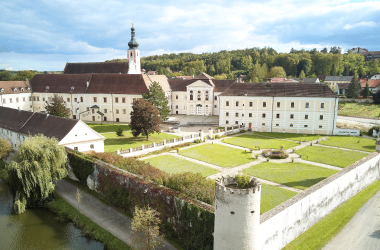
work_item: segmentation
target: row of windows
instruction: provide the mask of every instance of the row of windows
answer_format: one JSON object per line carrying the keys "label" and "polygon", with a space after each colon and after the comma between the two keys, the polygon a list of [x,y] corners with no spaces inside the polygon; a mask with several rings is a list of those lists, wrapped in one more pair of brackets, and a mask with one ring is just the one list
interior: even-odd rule
{"label": "row of windows", "polygon": [[[294,114],[290,114],[290,119],[294,119]],[[266,118],[266,113],[263,113],[262,116],[262,118]],[[235,113],[235,117],[239,117],[239,113]],[[276,114],[276,118],[280,118],[280,114]],[[309,115],[305,115],[305,119],[308,119],[309,117]],[[320,120],[323,120],[323,115],[320,115]],[[228,117],[229,116],[229,112],[226,112],[226,116]],[[250,116],[248,117],[252,117],[252,113],[247,114]],[[244,117],[244,114],[241,114],[242,117]]]}
{"label": "row of windows", "polygon": [[[294,125],[295,124],[291,123],[290,122],[289,127],[294,127]],[[239,121],[235,121],[235,124],[238,125],[239,123]],[[279,124],[275,124],[276,127],[278,127],[281,125]],[[226,124],[229,124],[229,122],[230,121],[226,120]],[[307,125],[302,126],[305,128],[306,128],[309,126]],[[321,125],[319,125],[319,128],[323,128],[323,126]],[[262,126],[265,126],[265,123],[262,123]]]}
{"label": "row of windows", "polygon": [[[292,108],[296,107],[295,106],[294,102],[291,102],[290,107]],[[262,107],[266,107],[268,103],[264,102],[262,103]],[[281,106],[281,102],[277,102],[277,108],[280,108]],[[309,102],[306,102],[305,104],[305,108],[309,108]],[[249,102],[249,107],[253,107],[253,102]],[[323,109],[324,109],[324,103],[321,103],[320,108]],[[239,105],[239,101],[236,101],[236,107],[240,106]],[[229,106],[229,101],[226,101],[226,106]],[[244,104],[243,105],[244,107]]]}
{"label": "row of windows", "polygon": [[[115,97],[115,103],[119,103],[119,100],[121,100],[121,103],[126,103],[126,98],[121,98]],[[79,102],[79,101],[83,103],[85,98],[81,97],[78,99],[79,98],[74,98],[74,102]],[[97,97],[93,97],[93,102],[96,103],[98,102],[98,98]],[[108,98],[107,97],[103,97],[103,102],[106,103],[107,103]],[[38,96],[36,98],[34,95],[33,100],[34,101],[38,101],[40,100]],[[67,102],[70,102],[70,98],[67,98]],[[29,97],[29,100],[32,101],[32,97]],[[51,101],[51,97],[49,97],[48,100]],[[43,96],[42,100],[45,101],[45,99]],[[137,99],[135,98],[133,98],[133,101]],[[25,102],[25,97],[24,100]]]}
{"label": "row of windows", "polygon": [[[126,109],[122,109],[122,114],[126,114],[127,113]],[[119,109],[115,109],[115,113],[118,114],[119,114]],[[95,114],[95,109],[92,109],[92,114]],[[104,109],[104,113],[106,113],[109,111],[106,109]],[[90,109],[91,108],[87,107],[87,111],[90,111]]]}
{"label": "row of windows", "polygon": [[[7,99],[5,98],[2,99],[3,104],[6,104],[7,103]],[[19,97],[16,97],[15,100],[16,103],[19,103],[20,100]],[[13,103],[13,99],[11,98],[9,98],[9,103]],[[22,101],[25,102],[26,100],[26,98],[24,97],[22,97]]]}

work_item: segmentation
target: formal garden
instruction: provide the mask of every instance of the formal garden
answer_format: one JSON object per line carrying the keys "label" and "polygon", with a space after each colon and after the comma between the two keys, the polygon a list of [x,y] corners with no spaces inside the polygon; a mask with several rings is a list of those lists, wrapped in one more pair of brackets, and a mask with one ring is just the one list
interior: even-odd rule
{"label": "formal garden", "polygon": [[263,149],[280,149],[282,148],[286,150],[287,149],[298,145],[296,144],[298,143],[290,141],[282,140],[256,135],[256,131],[254,135],[250,134],[244,134],[239,136],[233,137],[226,139],[223,140],[224,143],[226,143],[246,148],[250,149],[254,149],[256,150],[260,148]]}

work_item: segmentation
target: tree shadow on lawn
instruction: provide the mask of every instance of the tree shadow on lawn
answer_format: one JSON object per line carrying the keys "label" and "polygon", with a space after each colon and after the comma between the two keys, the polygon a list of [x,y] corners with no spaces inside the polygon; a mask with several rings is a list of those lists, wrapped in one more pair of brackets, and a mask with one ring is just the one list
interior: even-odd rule
{"label": "tree shadow on lawn", "polygon": [[319,178],[309,179],[305,179],[300,181],[290,182],[282,182],[280,183],[286,186],[293,187],[299,189],[304,190],[310,187],[327,178],[328,177],[321,177]]}
{"label": "tree shadow on lawn", "polygon": [[366,146],[362,146],[362,148],[374,151],[376,150],[376,146],[375,145],[371,146],[373,145],[368,145]]}

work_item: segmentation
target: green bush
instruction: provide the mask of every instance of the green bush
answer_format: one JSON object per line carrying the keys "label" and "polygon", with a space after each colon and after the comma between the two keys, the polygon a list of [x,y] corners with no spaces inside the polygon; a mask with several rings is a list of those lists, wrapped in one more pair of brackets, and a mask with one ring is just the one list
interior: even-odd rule
{"label": "green bush", "polygon": [[12,147],[9,141],[3,138],[0,138],[0,159],[4,159],[8,156],[12,149]]}
{"label": "green bush", "polygon": [[118,136],[122,136],[123,135],[123,131],[122,127],[118,127],[116,130],[117,137]]}
{"label": "green bush", "polygon": [[370,128],[367,133],[368,136],[372,136],[373,134],[373,130],[377,131],[377,133],[379,133],[380,127],[380,126],[374,126]]}
{"label": "green bush", "polygon": [[202,143],[202,140],[201,139],[198,139],[194,140],[194,143],[199,144],[197,143]]}
{"label": "green bush", "polygon": [[86,182],[87,178],[90,174],[94,172],[94,161],[92,157],[90,156],[84,155],[84,154],[74,150],[72,150],[67,154],[69,162],[69,163],[76,177],[82,182]]}
{"label": "green bush", "polygon": [[251,177],[247,175],[240,175],[242,174],[235,176],[235,178],[238,184],[238,187],[242,189],[246,189],[251,187]]}
{"label": "green bush", "polygon": [[219,135],[215,135],[215,139],[219,139],[221,137]]}

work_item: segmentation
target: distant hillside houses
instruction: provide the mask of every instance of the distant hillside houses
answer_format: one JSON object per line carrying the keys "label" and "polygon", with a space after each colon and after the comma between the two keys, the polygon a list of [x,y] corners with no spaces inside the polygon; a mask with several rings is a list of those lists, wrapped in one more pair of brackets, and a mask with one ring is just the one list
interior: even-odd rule
{"label": "distant hillside houses", "polygon": [[[298,133],[312,133],[331,134],[336,124],[337,98],[338,89],[335,93],[317,78],[297,78],[293,79],[279,78],[272,78],[266,83],[243,83],[241,78],[234,80],[218,80],[203,72],[197,76],[181,77],[169,79],[164,75],[157,75],[157,71],[146,74],[141,70],[139,46],[135,38],[135,30],[132,26],[131,33],[131,38],[127,52],[127,62],[66,63],[63,74],[37,74],[30,81],[30,91],[26,99],[27,103],[19,108],[36,112],[46,112],[45,105],[55,93],[63,97],[71,114],[70,118],[77,120],[98,122],[105,121],[129,123],[133,100],[142,98],[142,94],[147,92],[150,85],[155,82],[159,83],[168,99],[171,114],[200,115],[202,116],[219,115],[219,123],[223,126],[245,125],[251,129],[262,131],[290,131]],[[8,91],[1,98],[10,99]],[[333,81],[327,75],[324,82]],[[340,77],[336,82],[341,82]],[[275,112],[281,110],[280,114]],[[230,103],[229,107],[226,102]]]}
{"label": "distant hillside houses", "polygon": [[358,47],[357,48],[353,48],[350,50],[354,53],[362,54],[365,58],[365,61],[373,61],[377,59],[380,61],[380,51],[368,51],[367,49]]}
{"label": "distant hillside houses", "polygon": [[69,119],[53,116],[46,114],[14,109],[6,107],[0,107],[0,137],[6,139],[11,142],[13,148],[16,149],[21,145],[23,141],[27,140],[29,136],[33,135],[42,134],[51,138],[55,138],[59,141],[58,145],[62,145],[81,152],[91,151],[100,152],[104,152],[104,143],[105,137],[96,132],[83,122],[79,120]]}

